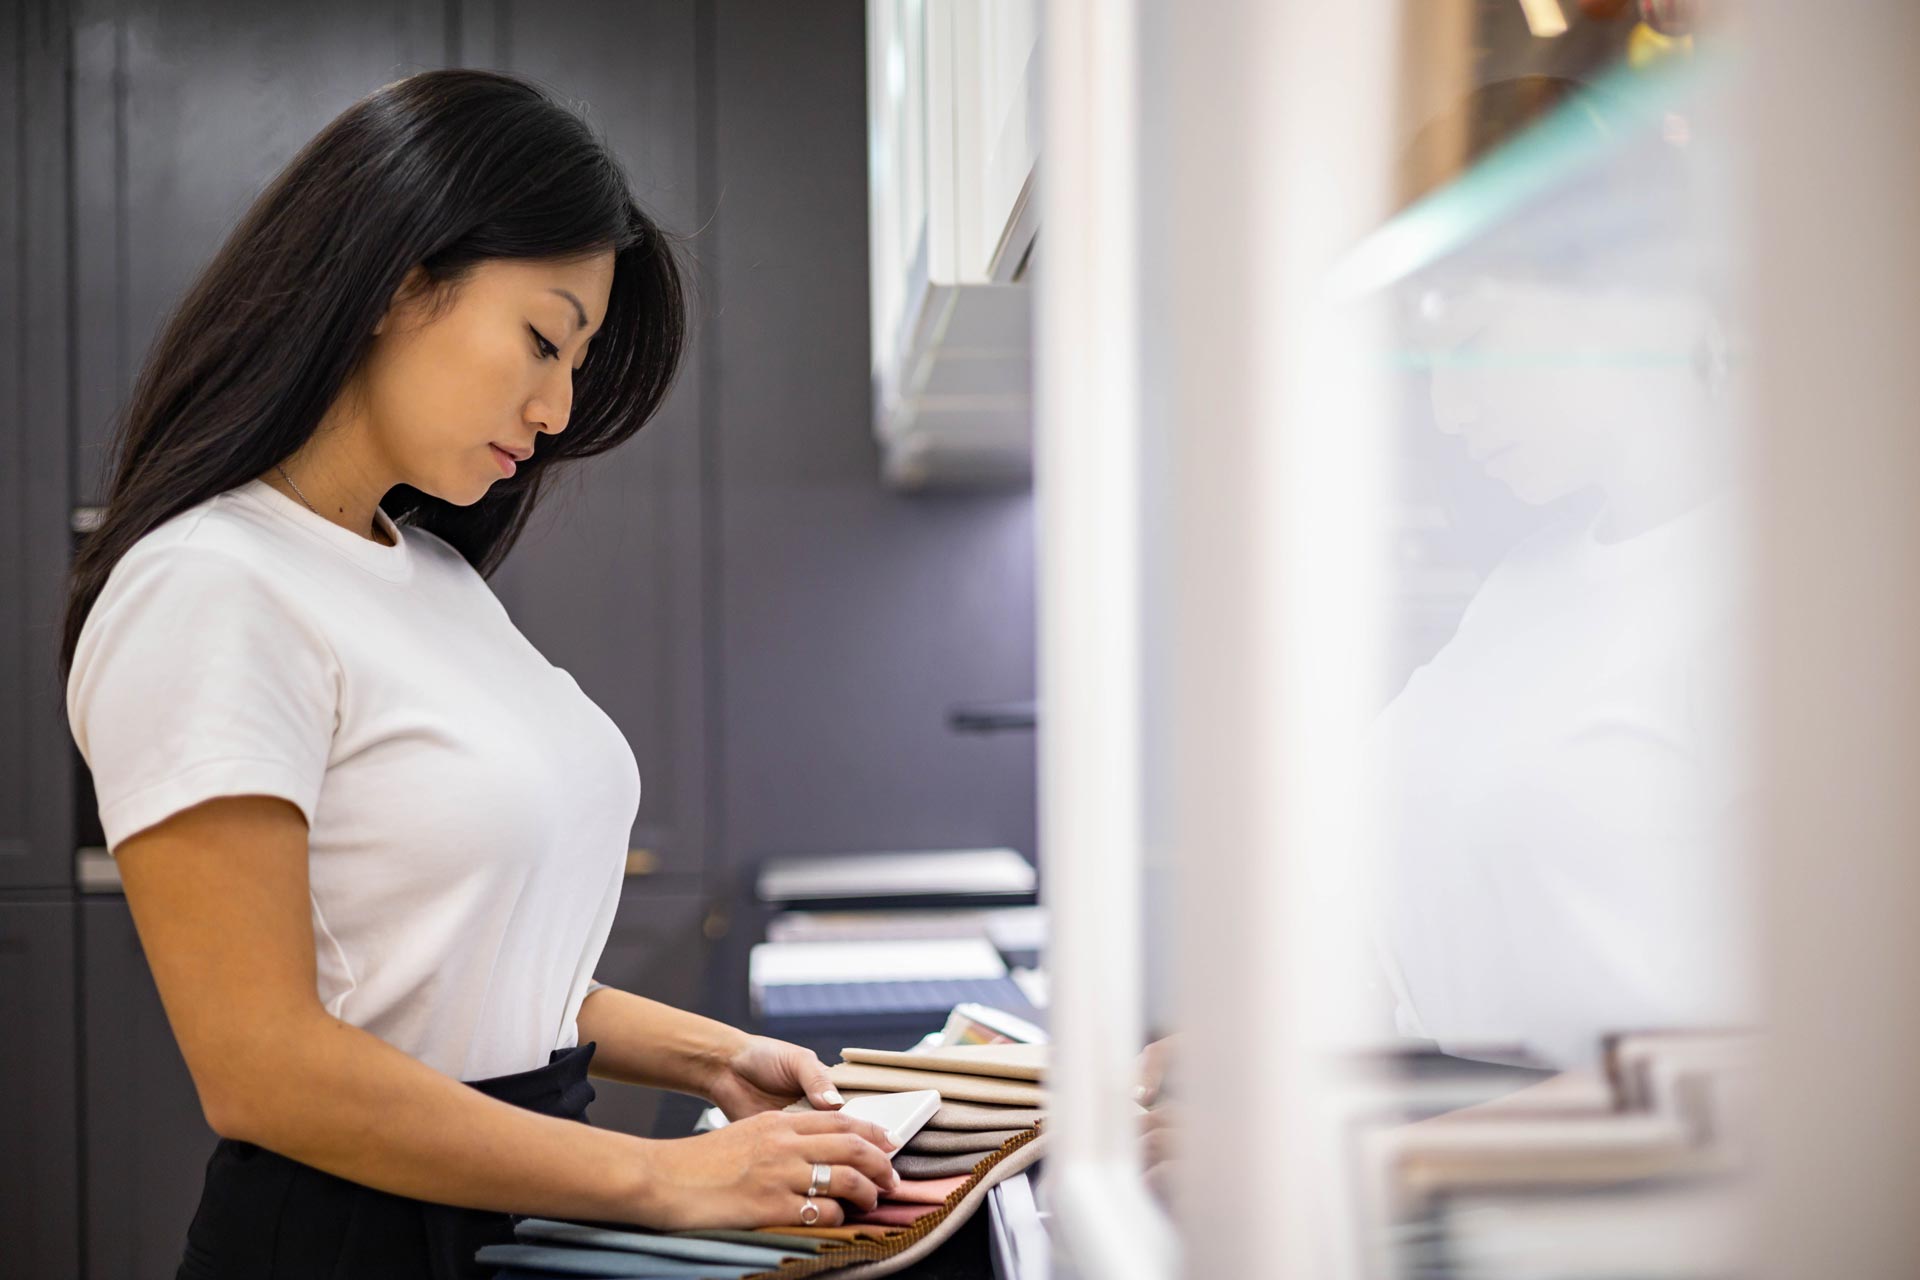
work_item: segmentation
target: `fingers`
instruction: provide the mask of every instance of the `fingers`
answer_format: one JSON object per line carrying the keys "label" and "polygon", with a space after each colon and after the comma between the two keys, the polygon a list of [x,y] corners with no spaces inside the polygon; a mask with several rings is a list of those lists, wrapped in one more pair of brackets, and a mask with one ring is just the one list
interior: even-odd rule
{"label": "fingers", "polygon": [[888,1156],[856,1133],[814,1135],[802,1140],[801,1150],[806,1159],[834,1166],[846,1166],[858,1172],[867,1181],[884,1191],[892,1191],[898,1184],[898,1177]]}
{"label": "fingers", "polygon": [[[772,1227],[799,1225],[825,1227],[845,1226],[846,1210],[837,1200],[829,1197],[824,1192],[810,1199],[797,1193],[792,1197],[791,1206],[781,1220],[764,1224]],[[807,1203],[812,1203],[818,1213],[817,1218],[805,1211]]]}
{"label": "fingers", "polygon": [[839,1165],[822,1161],[828,1165],[830,1175],[824,1187],[815,1193],[816,1202],[824,1197],[852,1202],[861,1212],[872,1211],[881,1197],[882,1191],[869,1176],[849,1165]]}
{"label": "fingers", "polygon": [[796,1075],[805,1094],[812,1106],[825,1111],[843,1106],[844,1099],[832,1083],[825,1066],[815,1055],[808,1055],[796,1068]]}
{"label": "fingers", "polygon": [[835,1111],[780,1113],[790,1119],[793,1132],[806,1135],[830,1134],[839,1133],[856,1135],[883,1153],[891,1154],[894,1149],[883,1127],[868,1121],[858,1120]]}

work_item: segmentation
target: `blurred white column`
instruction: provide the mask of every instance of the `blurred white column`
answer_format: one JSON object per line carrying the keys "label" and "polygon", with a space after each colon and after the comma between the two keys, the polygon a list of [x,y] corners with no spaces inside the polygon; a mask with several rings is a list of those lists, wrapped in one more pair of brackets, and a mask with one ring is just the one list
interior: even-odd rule
{"label": "blurred white column", "polygon": [[1173,1240],[1140,1180],[1132,1064],[1141,1042],[1141,668],[1136,52],[1137,17],[1131,0],[1057,0],[1043,13],[1043,135],[1037,172],[1042,210],[1036,252],[1035,451],[1038,569],[1039,832],[1052,937],[1048,955],[1053,1051],[1045,1193],[1053,1208],[1056,1237],[1073,1275],[1158,1280],[1173,1271]]}
{"label": "blurred white column", "polygon": [[1322,1098],[1328,1050],[1339,1030],[1363,838],[1353,827],[1359,746],[1373,703],[1386,587],[1380,550],[1389,522],[1378,365],[1357,368],[1366,351],[1354,317],[1328,297],[1328,267],[1381,220],[1393,155],[1395,5],[1387,0],[1231,0],[1161,9],[1147,65],[1166,104],[1150,198],[1164,209],[1143,252],[1166,293],[1169,381],[1149,429],[1161,438],[1174,528],[1169,555],[1173,845],[1178,884],[1182,1117],[1177,1210],[1185,1275],[1329,1279],[1358,1271],[1351,1194]]}

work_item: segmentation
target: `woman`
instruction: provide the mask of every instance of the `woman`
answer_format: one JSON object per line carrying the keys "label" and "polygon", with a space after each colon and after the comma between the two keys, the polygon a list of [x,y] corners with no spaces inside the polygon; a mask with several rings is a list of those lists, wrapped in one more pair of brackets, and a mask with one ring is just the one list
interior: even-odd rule
{"label": "woman", "polygon": [[[618,164],[583,122],[521,79],[458,68],[418,74],[373,92],[326,127],[261,195],[162,332],[130,398],[106,512],[75,564],[61,658],[71,730],[92,771],[106,837],[168,1016],[218,1141],[179,1275],[471,1275],[479,1246],[512,1240],[512,1213],[680,1228],[842,1222],[841,1200],[866,1209],[895,1182],[881,1129],[832,1113],[840,1102],[814,1054],[592,982],[615,909],[641,786],[633,754],[612,721],[517,631],[485,582],[525,526],[549,470],[620,445],[659,408],[682,356],[684,308],[672,246],[633,200]],[[706,1135],[656,1142],[584,1123],[593,1075],[701,1094],[738,1122]]]}
{"label": "woman", "polygon": [[[1729,381],[1727,307],[1718,301],[1710,249],[1692,236],[1659,231],[1651,215],[1584,259],[1513,252],[1509,260],[1452,272],[1420,292],[1417,331],[1430,350],[1433,417],[1483,471],[1524,503],[1557,510],[1502,557],[1470,601],[1452,638],[1413,675],[1375,725],[1372,761],[1387,828],[1382,949],[1400,1027],[1462,1056],[1532,1060],[1556,1069],[1594,1065],[1608,1033],[1739,1023],[1752,1015],[1740,929],[1746,914],[1737,822],[1746,791],[1741,704],[1743,522]],[[1677,223],[1684,203],[1646,201]]]}

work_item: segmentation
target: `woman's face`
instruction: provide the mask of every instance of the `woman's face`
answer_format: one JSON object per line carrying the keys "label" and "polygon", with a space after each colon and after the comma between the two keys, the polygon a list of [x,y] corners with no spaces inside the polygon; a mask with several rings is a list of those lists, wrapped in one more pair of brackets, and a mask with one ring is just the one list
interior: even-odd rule
{"label": "woman's face", "polygon": [[1682,298],[1629,289],[1586,290],[1504,281],[1457,294],[1433,357],[1430,388],[1435,421],[1441,431],[1461,437],[1471,459],[1527,503],[1544,504],[1596,484],[1606,490],[1630,469],[1637,474],[1659,467],[1704,409],[1689,356],[1701,327],[1699,310]]}
{"label": "woman's face", "polygon": [[425,301],[412,288],[421,277],[417,267],[380,324],[361,376],[361,387],[372,441],[400,481],[457,505],[471,505],[508,474],[505,452],[521,459],[531,453],[539,433],[564,431],[571,412],[574,376],[604,319],[613,277],[614,253],[610,250],[576,261],[489,260],[480,264],[441,314],[429,317]]}

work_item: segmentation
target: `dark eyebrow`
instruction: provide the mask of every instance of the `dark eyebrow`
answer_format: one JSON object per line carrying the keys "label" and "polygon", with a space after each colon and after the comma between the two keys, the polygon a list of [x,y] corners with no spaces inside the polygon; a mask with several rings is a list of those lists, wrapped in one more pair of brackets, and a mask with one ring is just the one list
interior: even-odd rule
{"label": "dark eyebrow", "polygon": [[583,306],[577,297],[568,291],[557,287],[551,287],[548,292],[557,294],[565,298],[573,304],[578,317],[578,326],[583,329],[587,324],[587,316]]}

